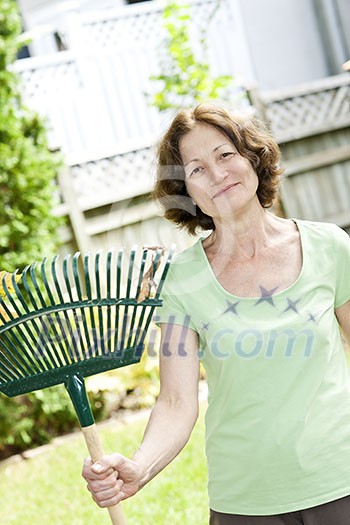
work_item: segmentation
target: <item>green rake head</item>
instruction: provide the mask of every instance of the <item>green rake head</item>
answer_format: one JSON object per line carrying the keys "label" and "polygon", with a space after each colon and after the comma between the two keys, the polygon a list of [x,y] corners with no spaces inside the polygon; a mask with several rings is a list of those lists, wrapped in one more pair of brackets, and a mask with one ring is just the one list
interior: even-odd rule
{"label": "green rake head", "polygon": [[[146,334],[155,307],[161,305],[160,293],[171,259],[171,252],[163,262],[163,250],[159,248],[144,248],[140,250],[133,249],[127,256],[121,251],[86,255],[82,259],[78,253],[72,257],[68,255],[60,262],[57,255],[50,264],[46,259],[40,264],[35,263],[25,268],[19,282],[17,273],[3,275],[2,282],[3,295],[0,299],[0,391],[10,397],[58,384],[64,383],[74,402],[76,396],[84,397],[83,377],[131,364],[140,361],[144,347]],[[90,417],[84,422],[84,407],[77,408],[82,425],[90,423]]]}

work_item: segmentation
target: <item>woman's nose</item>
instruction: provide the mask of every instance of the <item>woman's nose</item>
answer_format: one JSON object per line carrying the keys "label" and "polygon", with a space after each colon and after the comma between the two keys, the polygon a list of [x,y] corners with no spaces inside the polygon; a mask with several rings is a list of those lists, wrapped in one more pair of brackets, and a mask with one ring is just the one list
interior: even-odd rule
{"label": "woman's nose", "polygon": [[227,172],[223,167],[216,165],[212,165],[209,170],[210,182],[213,185],[215,185],[222,182],[227,176]]}

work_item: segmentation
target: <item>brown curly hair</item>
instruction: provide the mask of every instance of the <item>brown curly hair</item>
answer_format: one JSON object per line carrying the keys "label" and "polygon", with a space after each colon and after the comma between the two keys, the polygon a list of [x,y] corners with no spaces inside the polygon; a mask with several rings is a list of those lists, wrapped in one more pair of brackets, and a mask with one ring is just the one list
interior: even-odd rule
{"label": "brown curly hair", "polygon": [[164,210],[164,217],[185,229],[191,234],[195,234],[197,228],[204,230],[215,229],[213,219],[202,211],[191,199],[187,191],[185,180],[185,174],[179,148],[180,139],[194,128],[198,122],[204,123],[212,126],[227,137],[234,145],[240,155],[248,159],[253,167],[259,179],[257,194],[260,203],[264,208],[268,208],[272,205],[278,189],[280,175],[283,171],[279,165],[280,155],[279,147],[269,132],[256,119],[246,116],[231,114],[223,108],[213,105],[199,105],[193,109],[184,109],[177,114],[158,145],[157,164],[157,177],[152,196],[159,201]]}

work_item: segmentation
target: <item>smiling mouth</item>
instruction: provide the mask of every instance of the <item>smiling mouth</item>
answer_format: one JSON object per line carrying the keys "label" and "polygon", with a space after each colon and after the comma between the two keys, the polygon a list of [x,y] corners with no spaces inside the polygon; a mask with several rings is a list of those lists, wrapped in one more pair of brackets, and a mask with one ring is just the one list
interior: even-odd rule
{"label": "smiling mouth", "polygon": [[236,183],[230,184],[225,187],[218,192],[213,196],[213,200],[214,199],[224,194],[232,188],[238,185],[240,183],[238,182]]}

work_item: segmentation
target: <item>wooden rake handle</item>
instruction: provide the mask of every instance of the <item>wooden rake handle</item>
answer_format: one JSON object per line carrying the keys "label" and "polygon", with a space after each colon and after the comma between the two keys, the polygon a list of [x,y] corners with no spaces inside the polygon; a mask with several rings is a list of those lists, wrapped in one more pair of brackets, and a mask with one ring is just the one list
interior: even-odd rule
{"label": "wooden rake handle", "polygon": [[[92,461],[95,462],[102,458],[104,451],[97,431],[96,424],[91,425],[86,427],[81,427]],[[108,508],[112,524],[115,525],[127,525],[125,516],[122,509],[120,504]]]}

